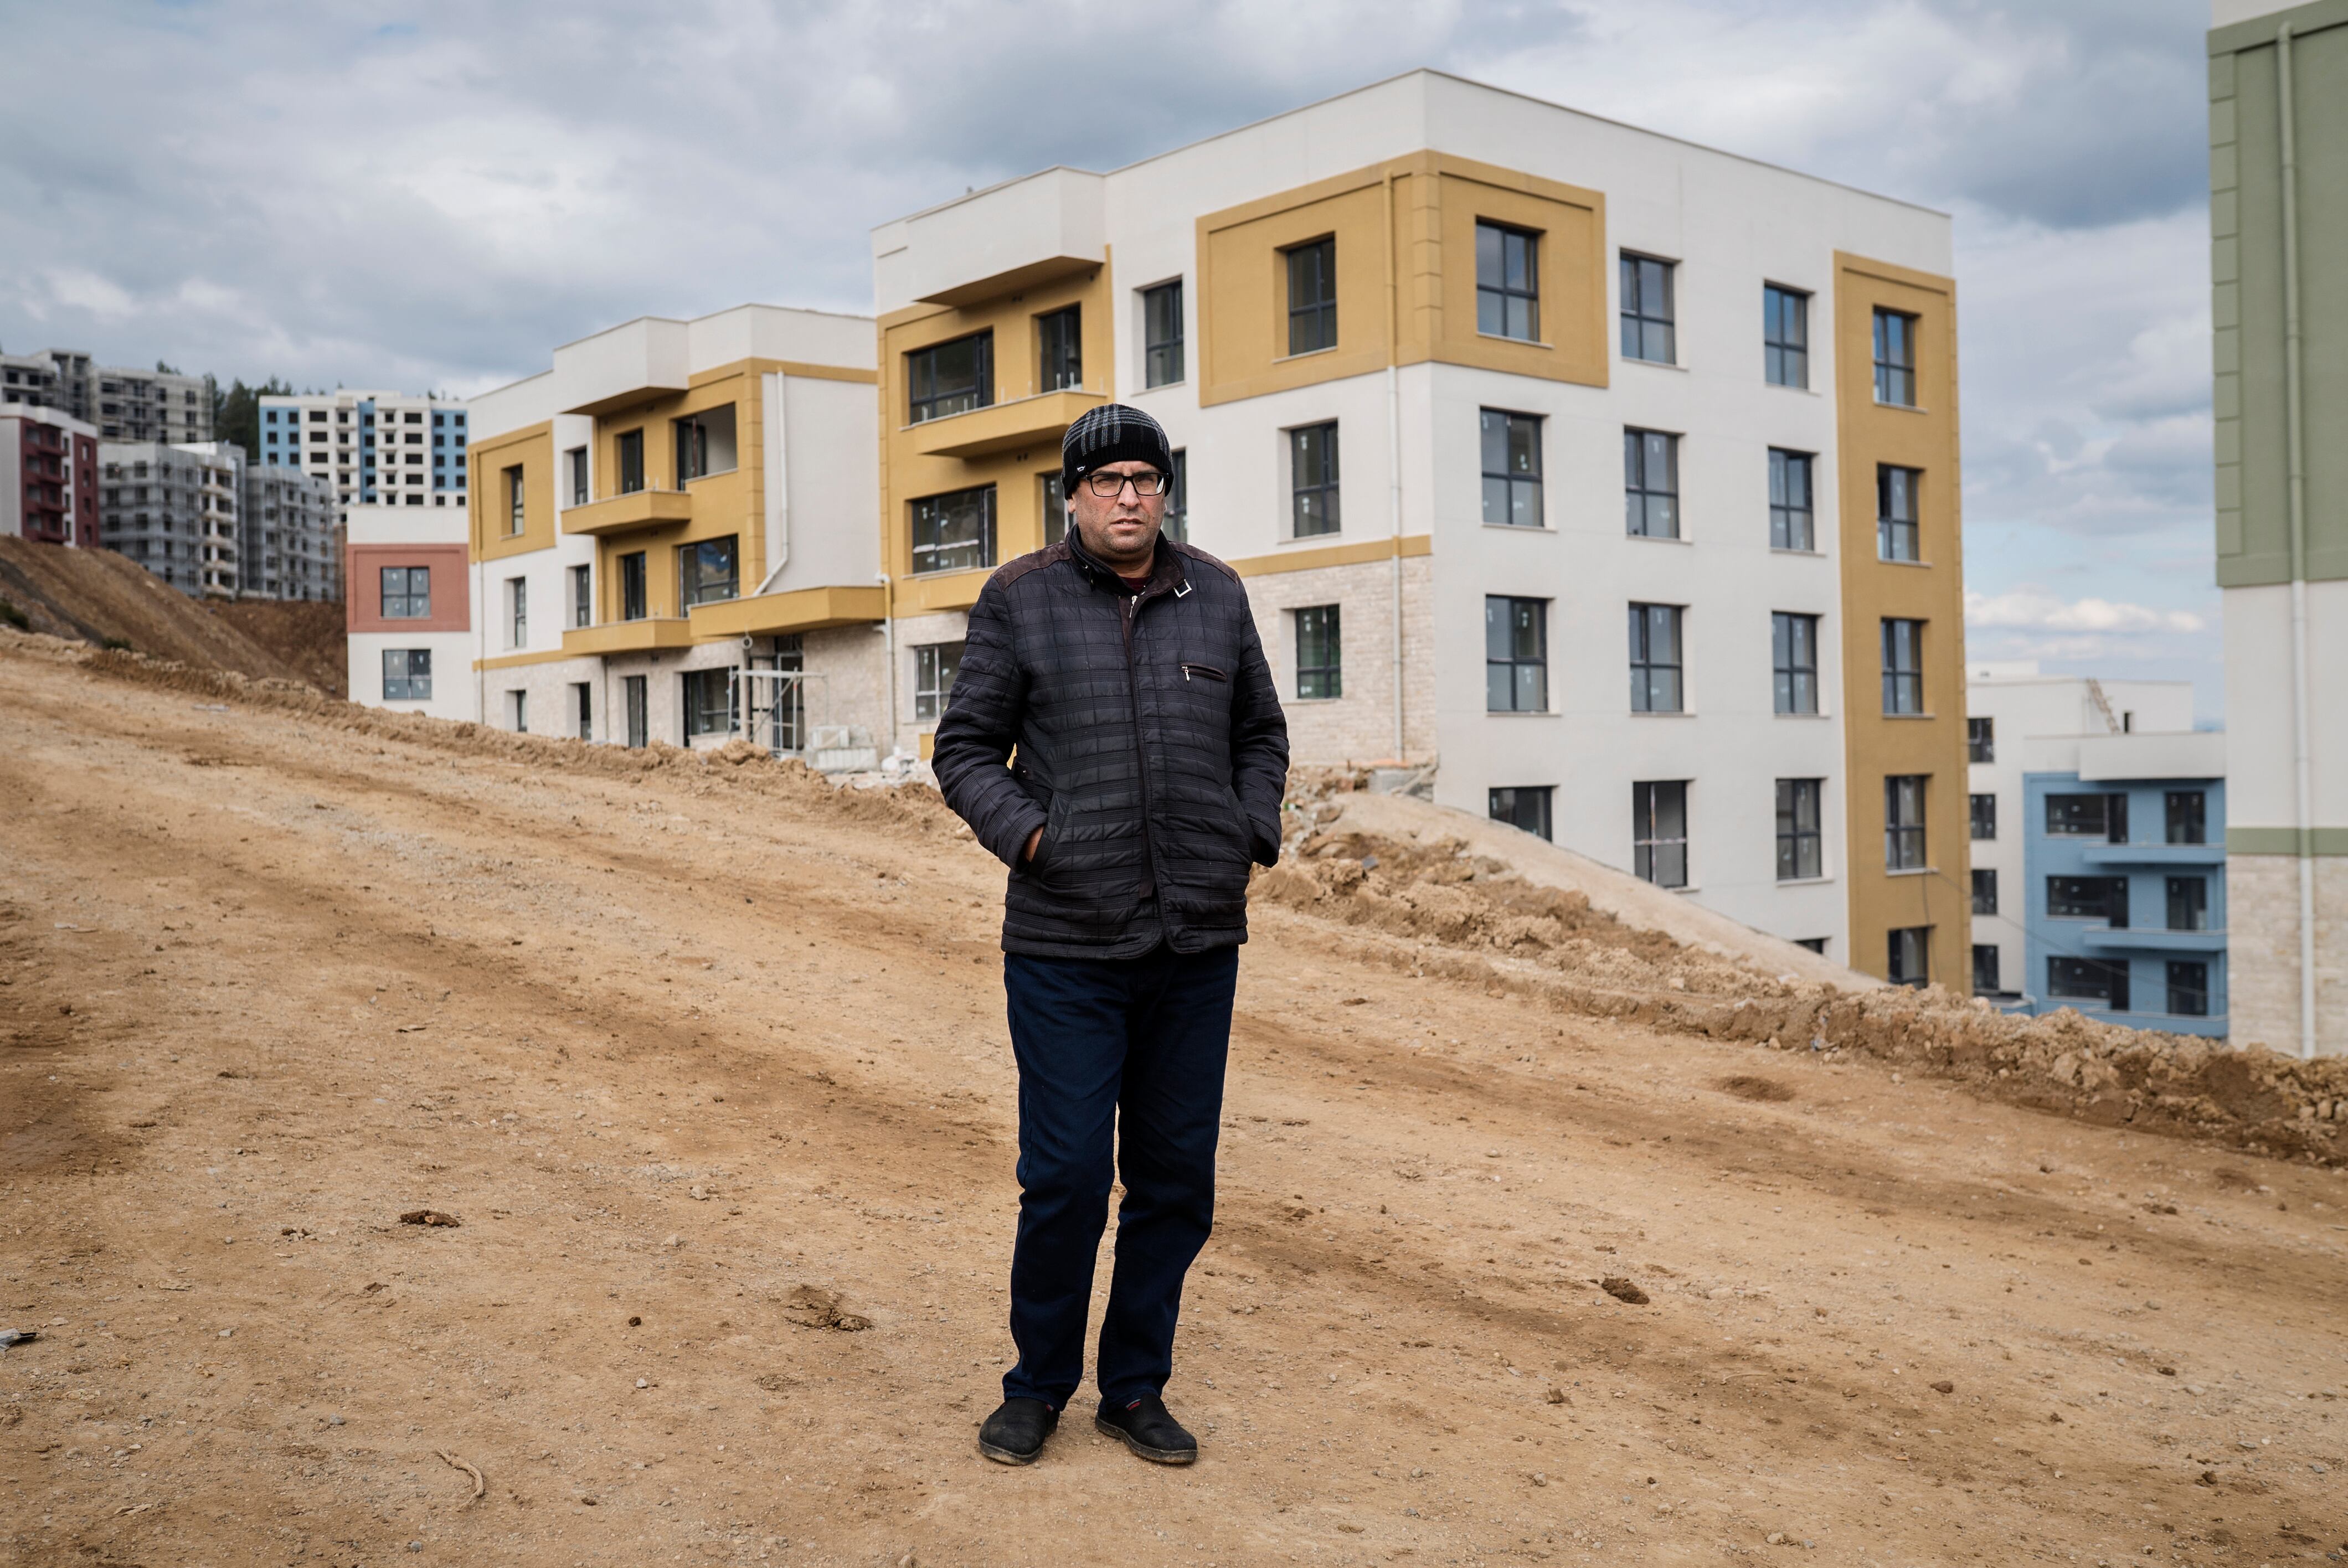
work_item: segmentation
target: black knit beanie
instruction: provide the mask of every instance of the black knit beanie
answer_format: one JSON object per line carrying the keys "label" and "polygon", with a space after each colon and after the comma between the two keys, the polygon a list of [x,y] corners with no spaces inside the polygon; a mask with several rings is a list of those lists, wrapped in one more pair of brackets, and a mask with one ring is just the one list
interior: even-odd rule
{"label": "black knit beanie", "polygon": [[1083,477],[1105,465],[1125,461],[1145,461],[1170,477],[1174,468],[1169,436],[1152,416],[1135,407],[1111,403],[1088,410],[1070,425],[1063,437],[1062,494],[1072,498]]}

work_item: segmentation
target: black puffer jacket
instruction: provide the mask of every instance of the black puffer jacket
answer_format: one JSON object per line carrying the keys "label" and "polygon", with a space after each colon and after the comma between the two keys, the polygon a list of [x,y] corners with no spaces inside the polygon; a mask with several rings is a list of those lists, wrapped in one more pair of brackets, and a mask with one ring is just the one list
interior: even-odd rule
{"label": "black puffer jacket", "polygon": [[[1048,957],[1135,957],[1164,940],[1187,953],[1243,942],[1250,864],[1276,862],[1289,750],[1283,717],[1241,579],[1230,567],[1200,550],[1161,539],[1146,589],[1138,596],[1067,539],[1004,565],[986,583],[971,612],[962,663],[934,739],[933,765],[947,803],[1010,868],[1002,944],[1007,951]],[[1033,861],[1022,862],[1024,844],[1038,826],[1045,829]]]}

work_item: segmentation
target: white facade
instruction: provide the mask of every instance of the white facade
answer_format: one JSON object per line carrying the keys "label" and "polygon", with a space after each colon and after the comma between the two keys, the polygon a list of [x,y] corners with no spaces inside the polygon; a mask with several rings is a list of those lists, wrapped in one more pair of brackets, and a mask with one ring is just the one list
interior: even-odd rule
{"label": "white facade", "polygon": [[[460,603],[440,596],[470,593],[469,574],[464,566],[469,528],[465,511],[363,504],[350,508],[345,528],[354,567],[348,590],[347,671],[351,702],[451,720],[478,721],[481,716],[474,665],[479,598]],[[413,626],[386,626],[378,561],[430,562],[434,614]],[[413,651],[427,653],[427,695],[415,695]],[[398,655],[394,663],[407,687],[399,694],[386,695],[386,654]]]}
{"label": "white facade", "polygon": [[339,508],[331,479],[288,466],[256,464],[248,460],[243,470],[240,547],[240,592],[242,597],[305,601],[333,600],[342,596],[341,570],[336,550]]}
{"label": "white facade", "polygon": [[235,597],[241,579],[240,525],[244,457],[242,448],[230,441],[180,444],[100,442],[99,449],[101,538],[106,547],[129,557],[170,585],[190,594]]}
{"label": "white facade", "polygon": [[330,393],[269,395],[259,399],[261,448],[251,460],[262,466],[293,466],[332,481],[338,505],[345,510],[361,504],[465,508],[467,495],[468,404],[395,392],[339,389]]}

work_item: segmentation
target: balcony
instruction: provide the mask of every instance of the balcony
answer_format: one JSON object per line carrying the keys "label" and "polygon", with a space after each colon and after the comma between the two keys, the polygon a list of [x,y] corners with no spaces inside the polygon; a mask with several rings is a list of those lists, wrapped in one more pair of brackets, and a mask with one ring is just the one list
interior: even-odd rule
{"label": "balcony", "polygon": [[688,619],[662,617],[607,622],[588,628],[565,630],[562,636],[563,652],[572,656],[602,656],[679,650],[692,647],[696,640],[693,624]]}
{"label": "balcony", "polygon": [[686,322],[646,316],[555,349],[553,356],[552,384],[561,390],[561,413],[594,415],[607,414],[655,397],[685,391],[690,385],[688,327]]}
{"label": "balcony", "polygon": [[691,493],[681,490],[647,488],[570,507],[561,512],[562,532],[572,535],[607,535],[642,528],[673,527],[688,523],[693,516]]}
{"label": "balcony", "polygon": [[2229,943],[2226,930],[2183,931],[2154,928],[2113,928],[2098,924],[2081,934],[2081,945],[2091,953],[2132,952],[2170,952],[2181,954],[2223,954]]}
{"label": "balcony", "polygon": [[688,612],[692,632],[696,639],[786,635],[842,626],[876,623],[884,618],[885,590],[878,584],[870,586],[809,588],[696,605]]}
{"label": "balcony", "polygon": [[922,456],[968,459],[1016,450],[1056,446],[1069,425],[1086,412],[1108,401],[1105,394],[1075,389],[1036,395],[911,425],[913,448]]}
{"label": "balcony", "polygon": [[2199,845],[2093,843],[2081,847],[2081,856],[2087,865],[2098,866],[2222,866],[2227,858],[2223,842]]}

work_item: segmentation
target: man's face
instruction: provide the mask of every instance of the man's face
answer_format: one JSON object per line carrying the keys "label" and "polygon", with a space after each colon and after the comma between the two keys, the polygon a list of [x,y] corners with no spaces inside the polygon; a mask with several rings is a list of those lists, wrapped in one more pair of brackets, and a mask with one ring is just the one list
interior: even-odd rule
{"label": "man's face", "polygon": [[1152,557],[1168,500],[1165,493],[1144,497],[1134,485],[1123,484],[1113,497],[1095,494],[1093,481],[1102,476],[1155,476],[1160,471],[1149,462],[1136,460],[1110,464],[1079,479],[1069,500],[1082,543],[1089,552],[1109,565],[1138,564]]}

